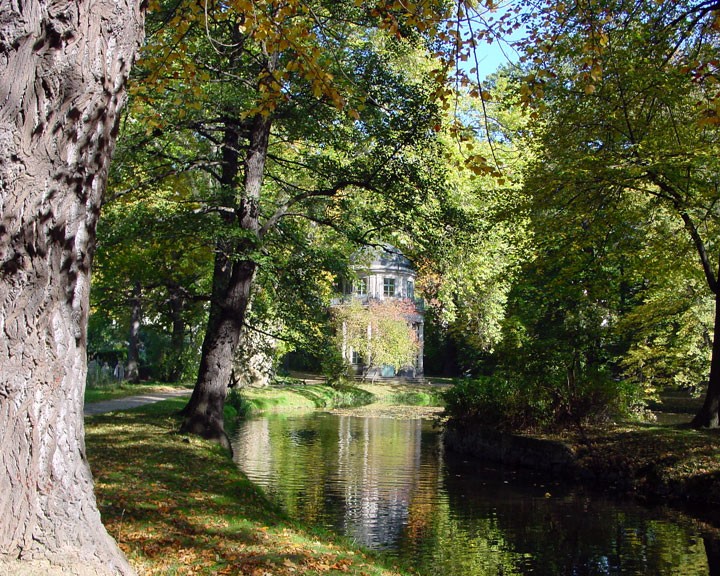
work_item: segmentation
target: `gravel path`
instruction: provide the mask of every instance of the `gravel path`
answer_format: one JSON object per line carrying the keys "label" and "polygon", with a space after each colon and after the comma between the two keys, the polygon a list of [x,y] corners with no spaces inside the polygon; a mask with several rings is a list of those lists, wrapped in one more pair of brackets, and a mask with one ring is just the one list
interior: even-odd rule
{"label": "gravel path", "polygon": [[172,391],[151,393],[91,403],[84,406],[84,416],[90,416],[108,412],[118,411],[130,409],[144,405],[158,402],[165,399],[182,396],[188,396],[192,393],[192,389],[181,389]]}

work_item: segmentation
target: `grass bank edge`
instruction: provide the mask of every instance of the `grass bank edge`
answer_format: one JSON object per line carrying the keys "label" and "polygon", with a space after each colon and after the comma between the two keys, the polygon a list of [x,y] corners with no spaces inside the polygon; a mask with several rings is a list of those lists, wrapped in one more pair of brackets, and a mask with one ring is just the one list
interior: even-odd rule
{"label": "grass bank edge", "polygon": [[257,388],[244,388],[240,390],[232,389],[228,397],[228,404],[235,408],[240,416],[246,416],[254,413],[267,412],[289,412],[312,411],[319,409],[328,409],[344,406],[355,406],[370,403],[373,399],[372,395],[357,387],[351,386],[344,386],[334,387],[324,384],[291,384],[289,385],[274,385]]}
{"label": "grass bank edge", "polygon": [[179,423],[176,415],[186,399],[173,399],[129,411],[97,416],[87,422],[86,431],[88,456],[95,478],[97,499],[105,525],[127,555],[140,575],[231,574],[266,572],[279,575],[302,574],[338,574],[391,576],[402,572],[384,565],[382,559],[358,548],[338,536],[305,526],[288,518],[264,496],[261,490],[243,475],[223,450],[211,443],[176,433]]}
{"label": "grass bank edge", "polygon": [[274,385],[260,388],[245,388],[230,395],[237,397],[229,402],[242,416],[265,412],[294,412],[356,407],[370,405],[442,406],[441,390],[427,385],[412,385],[388,383],[369,382],[340,386],[331,386],[324,384],[303,384],[295,383],[278,386]]}

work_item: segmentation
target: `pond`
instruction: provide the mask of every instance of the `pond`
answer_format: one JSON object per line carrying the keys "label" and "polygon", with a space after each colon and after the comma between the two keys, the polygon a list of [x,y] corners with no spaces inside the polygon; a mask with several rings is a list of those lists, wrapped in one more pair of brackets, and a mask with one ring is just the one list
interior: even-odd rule
{"label": "pond", "polygon": [[649,509],[630,501],[597,496],[575,486],[552,482],[528,472],[462,460],[444,450],[439,433],[429,421],[354,417],[317,413],[311,415],[258,417],[242,423],[234,443],[235,460],[242,470],[292,517],[347,535],[358,544],[381,551],[423,574],[470,576],[530,574],[541,575],[698,575],[717,574],[718,541],[712,541],[691,518],[662,509]]}

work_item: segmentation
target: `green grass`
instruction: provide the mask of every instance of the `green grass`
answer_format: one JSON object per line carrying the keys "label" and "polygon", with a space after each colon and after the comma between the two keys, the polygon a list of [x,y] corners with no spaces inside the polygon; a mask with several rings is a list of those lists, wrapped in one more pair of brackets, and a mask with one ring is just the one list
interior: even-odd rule
{"label": "green grass", "polygon": [[318,409],[328,409],[349,408],[371,405],[380,409],[395,406],[416,406],[421,407],[444,406],[440,388],[423,385],[412,385],[382,382],[374,383],[359,383],[353,386],[333,387],[322,384],[296,384],[276,385],[263,388],[250,388],[239,391],[242,407],[238,410],[246,415],[255,412],[312,411]]}
{"label": "green grass", "polygon": [[440,400],[439,388],[435,388],[427,385],[387,383],[379,381],[374,383],[368,382],[358,384],[359,387],[371,393],[375,396],[375,402],[383,403],[391,405],[409,403],[408,405],[419,405],[412,402],[418,402],[421,397],[433,398],[438,401]]}
{"label": "green grass", "polygon": [[243,401],[247,404],[249,412],[296,411],[308,411],[362,405],[372,402],[374,397],[371,393],[358,387],[349,386],[337,388],[321,384],[309,384],[307,385],[273,386],[262,388],[250,388],[244,389],[239,393]]}
{"label": "green grass", "polygon": [[128,382],[114,382],[106,385],[86,387],[85,394],[85,403],[89,403],[120,398],[180,388],[191,388],[191,385],[184,383],[165,383],[153,382],[137,384]]}
{"label": "green grass", "polygon": [[387,569],[379,558],[357,549],[339,537],[306,528],[284,516],[238,469],[220,448],[203,440],[176,434],[179,423],[175,415],[184,400],[174,399],[128,411],[93,417],[86,423],[86,439],[89,459],[95,479],[98,503],[106,526],[140,575],[171,575],[271,574],[280,576],[304,574],[396,575]]}

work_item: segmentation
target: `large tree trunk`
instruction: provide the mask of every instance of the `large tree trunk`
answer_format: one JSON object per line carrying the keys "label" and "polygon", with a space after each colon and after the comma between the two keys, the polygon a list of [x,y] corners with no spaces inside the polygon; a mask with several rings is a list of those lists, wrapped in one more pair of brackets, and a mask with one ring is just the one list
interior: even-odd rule
{"label": "large tree trunk", "polygon": [[711,365],[708,386],[706,393],[704,402],[699,412],[694,418],[692,422],[692,426],[698,428],[718,428],[720,425],[720,289],[716,288],[714,330],[711,358]]}
{"label": "large tree trunk", "polygon": [[95,244],[95,231],[116,134],[118,114],[125,102],[125,81],[144,32],[140,0],[0,0],[0,574],[54,574],[64,568],[74,574],[132,574],[131,568],[102,525],[93,492],[93,483],[84,448],[83,400],[86,371],[86,335],[91,262]]}
{"label": "large tree trunk", "polygon": [[196,434],[208,439],[216,441],[227,448],[231,448],[229,440],[224,430],[223,410],[233,365],[233,361],[249,300],[255,268],[254,261],[245,261],[232,263],[220,250],[216,258],[213,285],[213,298],[208,325],[203,344],[198,376],[190,401],[184,410],[185,419],[180,431]]}
{"label": "large tree trunk", "polygon": [[[219,241],[216,253],[210,316],[203,344],[198,377],[190,400],[184,411],[184,421],[180,431],[193,433],[218,442],[230,450],[230,443],[224,430],[223,410],[231,375],[236,350],[250,298],[257,263],[246,257],[247,253],[257,248],[259,240],[259,202],[269,141],[271,121],[259,114],[254,120],[250,131],[249,144],[243,165],[243,191],[234,222],[242,230],[249,233],[241,242],[233,239]],[[240,169],[239,160],[239,134],[235,126],[229,125],[225,129],[222,184],[224,190],[236,198],[233,185]]]}
{"label": "large tree trunk", "polygon": [[714,538],[710,535],[703,535],[703,541],[708,563],[708,576],[720,576],[720,541]]}

